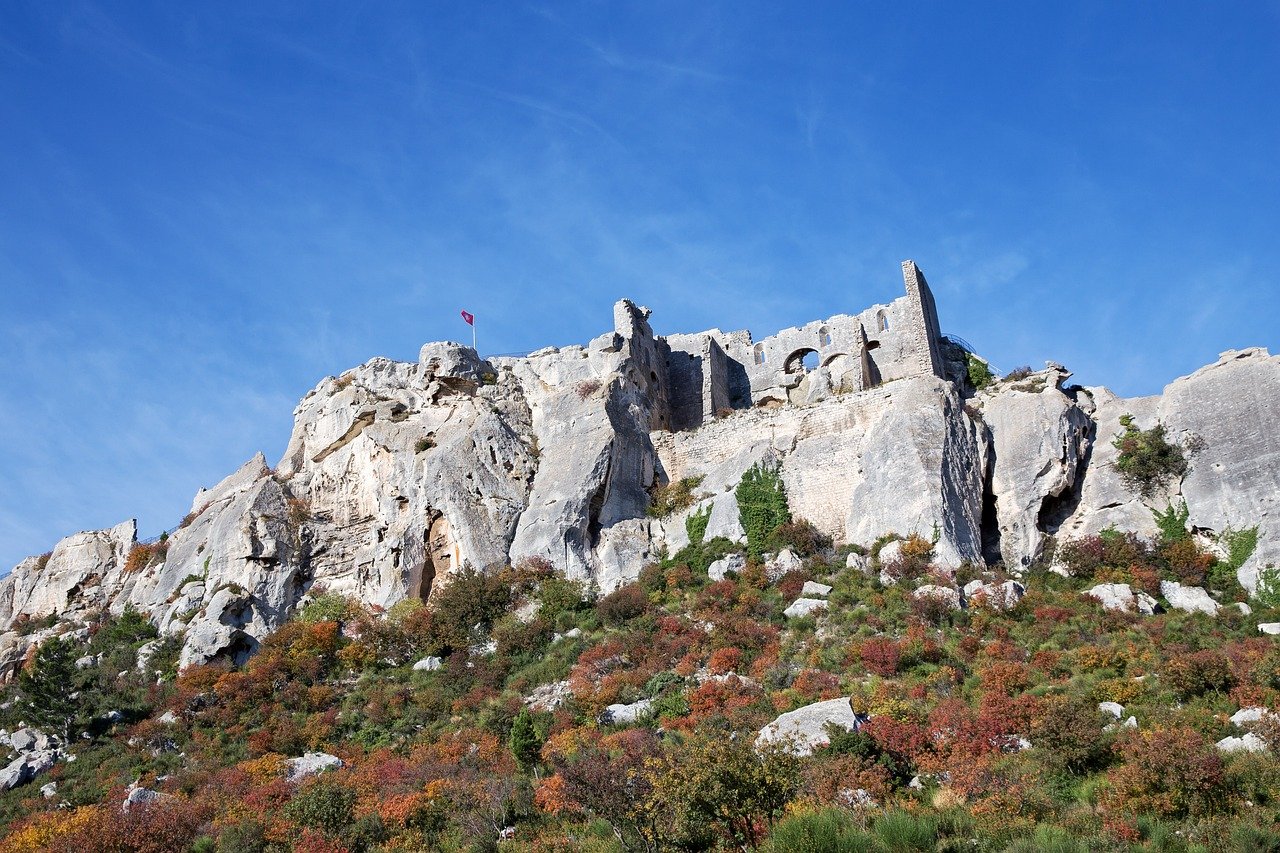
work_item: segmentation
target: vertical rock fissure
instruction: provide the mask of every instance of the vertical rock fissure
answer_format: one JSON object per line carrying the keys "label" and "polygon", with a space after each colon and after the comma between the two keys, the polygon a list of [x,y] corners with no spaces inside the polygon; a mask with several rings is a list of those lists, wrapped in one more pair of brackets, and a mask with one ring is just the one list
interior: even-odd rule
{"label": "vertical rock fissure", "polygon": [[985,469],[982,476],[982,511],[980,523],[981,548],[984,561],[989,565],[1001,562],[1001,536],[998,512],[998,500],[994,492],[993,482],[996,463],[996,449],[988,428],[987,444],[988,449]]}

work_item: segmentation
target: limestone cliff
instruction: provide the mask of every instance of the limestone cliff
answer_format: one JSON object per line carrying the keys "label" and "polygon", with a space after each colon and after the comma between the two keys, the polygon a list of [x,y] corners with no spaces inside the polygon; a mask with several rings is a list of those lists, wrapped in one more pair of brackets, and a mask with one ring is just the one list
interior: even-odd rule
{"label": "limestone cliff", "polygon": [[[907,296],[856,315],[839,315],[755,342],[747,332],[657,337],[648,324],[649,311],[624,300],[615,307],[613,329],[584,346],[544,349],[520,358],[481,359],[472,349],[447,342],[425,345],[416,364],[377,359],[319,383],[298,405],[286,451],[273,470],[260,453],[213,488],[198,491],[190,514],[163,544],[138,553],[134,522],[65,538],[45,557],[26,559],[0,582],[0,625],[8,628],[53,614],[73,621],[97,608],[139,608],[165,632],[184,636],[183,663],[245,657],[318,585],[386,607],[406,597],[428,598],[460,565],[483,569],[535,556],[606,591],[632,579],[653,556],[687,545],[686,515],[711,508],[707,536],[743,537],[733,490],[744,472],[759,461],[778,466],[793,510],[840,543],[868,544],[887,532],[935,539],[935,559],[946,567],[995,559],[1014,569],[1039,559],[1051,537],[1081,536],[1109,526],[1152,531],[1152,508],[1185,499],[1191,525],[1204,532],[1260,525],[1259,547],[1239,575],[1247,587],[1267,563],[1280,562],[1280,530],[1275,519],[1280,479],[1280,359],[1257,349],[1226,353],[1217,363],[1170,384],[1160,396],[1123,401],[1102,388],[1064,387],[1069,374],[1059,366],[976,393],[966,385],[955,346],[940,334],[932,297],[918,268],[903,267]],[[1112,441],[1125,414],[1144,428],[1160,421],[1177,440],[1201,447],[1182,481],[1144,503],[1119,481]],[[699,476],[693,507],[661,520],[645,515],[654,485]],[[11,672],[48,629],[0,634],[0,677]]]}

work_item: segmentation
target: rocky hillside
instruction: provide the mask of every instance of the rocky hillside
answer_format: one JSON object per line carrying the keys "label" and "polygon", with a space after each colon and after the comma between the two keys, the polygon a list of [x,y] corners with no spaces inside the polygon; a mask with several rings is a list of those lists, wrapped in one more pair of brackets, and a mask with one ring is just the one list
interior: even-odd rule
{"label": "rocky hillside", "polygon": [[[1188,526],[1211,545],[1225,531],[1257,528],[1257,546],[1239,569],[1239,582],[1252,591],[1261,567],[1280,561],[1280,430],[1280,359],[1258,348],[1232,352],[1152,397],[1122,400],[1105,389],[1066,385],[1070,374],[1058,364],[977,385],[966,365],[985,366],[944,339],[940,375],[908,373],[862,389],[837,374],[841,356],[808,371],[795,361],[718,410],[690,429],[670,430],[689,378],[676,370],[678,344],[651,334],[647,311],[624,301],[615,308],[614,329],[580,347],[548,348],[521,358],[480,359],[472,349],[447,343],[425,345],[416,364],[377,359],[322,382],[299,402],[287,450],[273,469],[261,454],[194,498],[190,513],[162,540],[140,544],[133,522],[69,536],[44,555],[24,559],[0,584],[0,669],[12,676],[34,643],[95,611],[137,609],[165,635],[182,638],[182,664],[244,659],[314,591],[320,588],[385,608],[407,598],[430,599],[461,566],[492,570],[535,556],[604,594],[635,578],[647,562],[688,545],[690,520],[706,521],[706,537],[745,542],[735,490],[747,470],[759,464],[780,471],[794,513],[839,545],[868,545],[888,533],[931,540],[939,567],[997,564],[1016,571],[1044,558],[1048,545],[1114,527],[1150,535],[1156,510],[1185,505]],[[1116,436],[1157,427],[1191,464],[1139,490],[1117,466]],[[835,317],[820,326],[826,341],[848,318]],[[738,337],[706,332],[732,353]]]}

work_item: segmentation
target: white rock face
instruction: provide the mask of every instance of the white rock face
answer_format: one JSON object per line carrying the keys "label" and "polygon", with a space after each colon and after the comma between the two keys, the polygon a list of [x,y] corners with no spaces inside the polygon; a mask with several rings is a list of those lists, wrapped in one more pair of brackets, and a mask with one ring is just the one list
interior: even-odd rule
{"label": "white rock face", "polygon": [[1096,437],[1078,506],[1057,532],[1062,539],[1097,533],[1107,525],[1152,536],[1157,532],[1149,507],[1124,487],[1113,466],[1117,454],[1110,441],[1121,433],[1120,416],[1131,413],[1137,426],[1145,430],[1159,421],[1165,426],[1169,440],[1184,443],[1195,437],[1203,443],[1182,483],[1174,483],[1150,502],[1155,509],[1163,510],[1169,500],[1186,500],[1190,527],[1220,533],[1228,527],[1238,529],[1259,525],[1259,541],[1255,552],[1238,573],[1242,585],[1253,591],[1259,569],[1269,564],[1280,565],[1280,531],[1277,527],[1277,504],[1280,500],[1280,431],[1257,426],[1275,422],[1280,408],[1280,359],[1261,348],[1225,351],[1216,362],[1169,384],[1158,397],[1119,399],[1105,389],[1087,389],[1095,403]]}
{"label": "white rock face", "polygon": [[982,416],[991,433],[994,459],[991,483],[999,526],[999,554],[1007,568],[1027,567],[1043,553],[1045,536],[1041,517],[1051,499],[1062,497],[1077,483],[1088,448],[1088,436],[1092,423],[1087,413],[1059,388],[1070,374],[1054,365],[1015,384],[1002,383],[982,399]]}
{"label": "white rock face", "polygon": [[1176,582],[1161,581],[1161,593],[1172,608],[1189,612],[1199,612],[1211,616],[1216,616],[1220,606],[1213,599],[1206,590],[1200,587],[1184,586]]}
{"label": "white rock face", "polygon": [[1114,583],[1097,585],[1083,593],[1099,601],[1105,609],[1137,612],[1146,615],[1152,615],[1158,611],[1158,603],[1146,593],[1140,591],[1135,594],[1128,584]]}
{"label": "white rock face", "polygon": [[[1119,482],[1111,440],[1126,413],[1145,428],[1162,421],[1175,441],[1204,440],[1187,477],[1152,502],[1185,498],[1193,527],[1211,531],[1260,525],[1259,546],[1239,577],[1251,586],[1260,567],[1279,561],[1280,431],[1257,427],[1280,421],[1280,360],[1259,349],[1225,353],[1217,363],[1171,383],[1161,396],[1121,401],[1102,388],[1070,395],[1058,389],[1066,371],[1052,366],[1024,391],[1006,387],[972,401],[984,416],[975,422],[926,339],[884,337],[877,358],[884,384],[845,381],[863,374],[846,343],[812,373],[795,368],[792,349],[771,351],[779,365],[750,359],[753,343],[746,333],[658,338],[648,324],[648,311],[624,300],[614,307],[613,329],[582,347],[546,348],[527,357],[482,359],[471,349],[454,343],[427,344],[414,364],[379,358],[320,383],[298,403],[286,452],[273,471],[260,453],[213,487],[197,491],[190,514],[146,566],[124,571],[137,534],[134,522],[66,537],[44,558],[27,558],[0,582],[0,628],[54,613],[72,622],[98,609],[138,608],[167,636],[182,636],[181,665],[246,659],[316,585],[386,608],[407,597],[431,598],[450,574],[465,566],[483,570],[533,556],[606,592],[634,579],[646,562],[689,544],[685,521],[691,512],[711,510],[706,536],[744,541],[734,489],[747,469],[762,463],[780,471],[794,517],[808,520],[838,545],[868,545],[887,533],[936,539],[934,562],[944,569],[982,561],[984,486],[996,511],[1000,555],[1011,570],[1039,555],[1047,532],[1063,540],[1113,526],[1153,534],[1152,511]],[[645,516],[653,486],[699,476],[694,506],[663,520]],[[0,633],[0,681],[11,677],[32,646],[66,628]],[[704,373],[697,386],[682,387],[698,353],[725,368],[720,388]],[[822,323],[771,337],[769,347],[822,341]],[[776,578],[800,562],[779,554],[769,572]],[[749,375],[735,392],[727,351]],[[683,374],[673,368],[673,344],[685,345]],[[1154,603],[1130,592],[1132,607],[1147,613]],[[705,418],[671,429],[696,408]],[[866,561],[851,555],[848,565],[863,570]],[[708,413],[736,406],[726,418]]]}
{"label": "white rock face", "polygon": [[1269,635],[1280,635],[1280,622],[1274,622],[1272,623],[1259,623],[1258,629],[1261,633]]}
{"label": "white rock face", "polygon": [[[808,520],[837,542],[869,543],[888,531],[904,536],[917,532],[929,539],[938,528],[937,562],[952,565],[981,559],[980,530],[983,438],[965,414],[951,384],[928,377],[916,377],[864,391],[837,395],[812,404],[749,409],[689,432],[653,433],[653,444],[664,470],[671,479],[703,475],[700,491],[729,495],[743,473],[759,460],[777,459],[794,516]],[[682,523],[667,526],[668,545],[673,551],[686,540]]]}
{"label": "white rock face", "polygon": [[850,552],[846,558],[846,568],[862,572],[867,572],[868,562],[866,557],[855,552]]}
{"label": "white rock face", "polygon": [[414,663],[412,669],[415,671],[436,671],[443,668],[443,662],[441,658],[434,656],[428,656]]}
{"label": "white rock face", "polygon": [[828,602],[822,599],[808,598],[799,598],[790,605],[784,610],[784,615],[789,618],[797,618],[810,615],[817,611],[825,611],[828,607]]}
{"label": "white rock face", "polygon": [[755,742],[758,747],[777,742],[787,743],[796,755],[809,755],[816,749],[829,743],[826,727],[829,723],[851,730],[858,730],[864,720],[854,713],[847,698],[840,698],[811,704],[783,714],[761,729]]}

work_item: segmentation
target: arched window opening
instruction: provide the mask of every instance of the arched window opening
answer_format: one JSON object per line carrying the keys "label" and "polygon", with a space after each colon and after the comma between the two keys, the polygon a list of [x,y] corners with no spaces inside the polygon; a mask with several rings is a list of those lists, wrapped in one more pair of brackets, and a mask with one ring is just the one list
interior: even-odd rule
{"label": "arched window opening", "polygon": [[785,373],[809,372],[817,368],[819,363],[819,356],[816,350],[809,348],[805,348],[796,351],[789,356],[784,364]]}
{"label": "arched window opening", "polygon": [[818,333],[819,345],[822,347],[831,346],[832,339],[829,330],[826,326],[821,326]]}
{"label": "arched window opening", "polygon": [[884,311],[879,311],[877,315],[877,323],[879,331],[888,331],[890,327],[888,319]]}
{"label": "arched window opening", "polygon": [[755,364],[760,365],[766,363],[767,358],[763,348],[763,344],[756,344],[754,348],[754,358]]}

